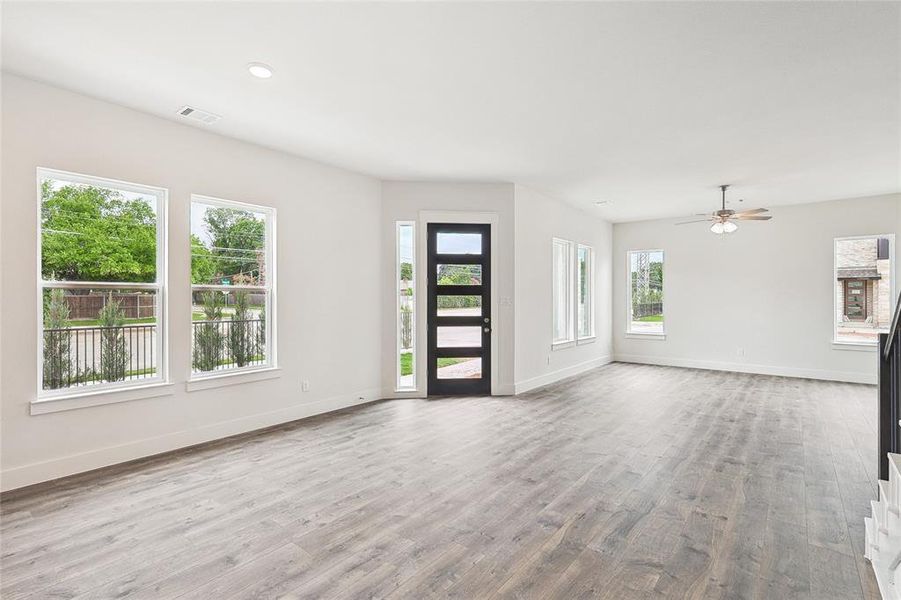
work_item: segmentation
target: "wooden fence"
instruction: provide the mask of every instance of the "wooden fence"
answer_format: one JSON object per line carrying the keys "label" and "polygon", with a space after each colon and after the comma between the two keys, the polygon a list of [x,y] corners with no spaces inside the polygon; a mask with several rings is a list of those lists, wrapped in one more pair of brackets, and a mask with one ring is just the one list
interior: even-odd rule
{"label": "wooden fence", "polygon": [[126,294],[120,293],[104,294],[72,295],[66,295],[65,299],[69,309],[69,319],[73,320],[84,319],[98,319],[102,308],[111,300],[118,303],[125,318],[148,318],[156,316],[156,308],[155,304],[156,298],[155,294],[137,293]]}

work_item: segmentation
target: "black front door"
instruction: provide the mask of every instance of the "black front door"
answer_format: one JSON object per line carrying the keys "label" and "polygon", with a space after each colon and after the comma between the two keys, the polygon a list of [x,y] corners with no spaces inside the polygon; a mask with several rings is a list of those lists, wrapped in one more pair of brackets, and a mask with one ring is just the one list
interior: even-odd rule
{"label": "black front door", "polygon": [[428,227],[428,395],[491,394],[491,320],[490,276],[491,239],[489,224],[450,224],[430,223]]}

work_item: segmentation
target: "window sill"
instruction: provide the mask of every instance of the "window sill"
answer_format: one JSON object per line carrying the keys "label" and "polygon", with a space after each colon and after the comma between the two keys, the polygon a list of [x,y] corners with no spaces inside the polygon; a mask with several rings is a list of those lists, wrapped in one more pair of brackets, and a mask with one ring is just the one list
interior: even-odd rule
{"label": "window sill", "polygon": [[44,414],[102,405],[166,396],[174,394],[174,384],[161,382],[160,383],[150,384],[122,389],[111,389],[83,392],[71,393],[63,395],[40,398],[32,401],[30,407],[30,415]]}
{"label": "window sill", "polygon": [[185,388],[187,392],[191,392],[247,383],[264,380],[273,379],[281,377],[281,369],[277,367],[265,367],[260,369],[246,370],[236,372],[197,377],[185,383]]}
{"label": "window sill", "polygon": [[593,336],[582,337],[584,338],[579,338],[576,343],[578,345],[583,345],[592,343],[596,342],[596,336],[592,335]]}
{"label": "window sill", "polygon": [[850,342],[833,340],[832,344],[833,350],[851,351],[874,352],[878,350],[878,344],[869,342]]}
{"label": "window sill", "polygon": [[568,348],[574,347],[576,344],[575,340],[566,340],[568,341],[556,342],[552,343],[552,348],[551,346],[552,351],[560,350]]}
{"label": "window sill", "polygon": [[661,341],[666,339],[666,333],[644,333],[626,332],[625,337],[628,339],[640,339],[661,340]]}

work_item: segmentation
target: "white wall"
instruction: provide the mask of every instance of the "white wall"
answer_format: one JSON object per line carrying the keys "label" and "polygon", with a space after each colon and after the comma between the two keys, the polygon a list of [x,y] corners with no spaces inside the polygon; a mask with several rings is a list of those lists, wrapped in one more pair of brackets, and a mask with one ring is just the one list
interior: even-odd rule
{"label": "white wall", "polygon": [[[515,185],[515,262],[516,334],[515,377],[517,394],[609,362],[612,356],[611,276],[612,226],[602,219],[550,198],[528,187]],[[592,246],[595,252],[595,316],[596,338],[593,342],[552,351],[552,240],[554,236]]]}
{"label": "white wall", "polygon": [[[233,140],[10,75],[2,76],[2,256],[2,404],[2,489],[7,489],[306,416],[380,397],[382,372],[376,358],[381,350],[381,286],[380,183],[374,179]],[[170,369],[175,393],[162,397],[33,416],[28,411],[36,392],[37,354],[35,169],[41,166],[169,188],[169,301]],[[189,219],[189,194],[196,193],[277,207],[278,215],[278,356],[282,369],[280,378],[187,393],[184,384],[190,372]],[[311,392],[301,393],[300,379],[311,381]]]}
{"label": "white wall", "polygon": [[[497,358],[497,387],[492,391],[496,394],[513,394],[514,384],[514,185],[505,183],[456,183],[400,182],[383,182],[382,191],[382,277],[386,285],[383,291],[382,362],[384,392],[385,396],[424,395],[426,391],[426,285],[424,277],[425,254],[422,234],[425,227],[423,211],[491,213],[497,217],[497,235],[492,238],[492,250],[496,257],[497,269],[491,274],[497,285],[497,299],[498,309],[493,315],[493,350]],[[396,358],[395,223],[400,220],[416,221],[416,268],[417,301],[416,330],[417,362],[416,367],[418,391],[411,394],[395,394],[396,373],[395,364]]]}
{"label": "white wall", "polygon": [[[842,350],[833,346],[833,241],[834,237],[896,233],[900,194],[773,208],[773,221],[742,223],[737,233],[718,237],[701,224],[675,226],[676,219],[618,224],[614,226],[613,294],[615,358],[619,360],[874,383],[877,369],[875,351]],[[627,316],[627,250],[658,248],[665,250],[665,340],[633,339],[625,335]]]}

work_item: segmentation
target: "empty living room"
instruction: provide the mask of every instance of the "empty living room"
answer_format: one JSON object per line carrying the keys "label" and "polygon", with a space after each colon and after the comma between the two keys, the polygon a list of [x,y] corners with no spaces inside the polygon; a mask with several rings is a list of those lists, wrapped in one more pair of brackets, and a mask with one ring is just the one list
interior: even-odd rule
{"label": "empty living room", "polygon": [[901,310],[897,243],[901,230],[901,1],[397,1],[3,0],[0,4],[0,598],[5,599],[302,599],[901,600]]}

